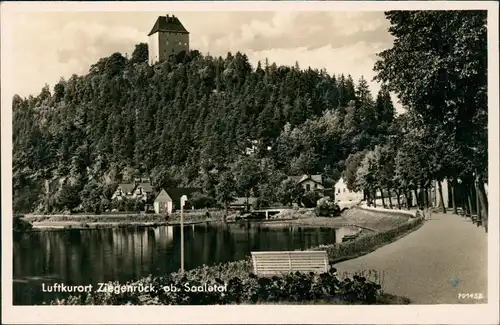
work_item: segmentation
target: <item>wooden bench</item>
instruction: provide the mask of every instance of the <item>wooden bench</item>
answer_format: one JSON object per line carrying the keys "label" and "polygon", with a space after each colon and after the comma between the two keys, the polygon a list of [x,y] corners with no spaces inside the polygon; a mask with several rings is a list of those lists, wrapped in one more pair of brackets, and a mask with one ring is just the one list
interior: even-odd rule
{"label": "wooden bench", "polygon": [[281,275],[293,272],[302,272],[307,273],[311,272],[318,273],[324,273],[329,271],[329,259],[326,251],[270,251],[268,252],[251,252],[253,264],[254,273],[259,276],[268,276]]}

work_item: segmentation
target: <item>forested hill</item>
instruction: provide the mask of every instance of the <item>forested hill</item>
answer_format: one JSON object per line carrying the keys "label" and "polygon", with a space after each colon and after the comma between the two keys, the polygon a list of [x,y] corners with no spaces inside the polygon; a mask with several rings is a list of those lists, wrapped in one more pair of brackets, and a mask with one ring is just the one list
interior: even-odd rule
{"label": "forested hill", "polygon": [[[374,101],[365,79],[353,81],[350,76],[332,76],[323,71],[284,66],[263,62],[252,68],[245,53],[227,54],[226,58],[201,55],[198,51],[184,53],[151,67],[147,63],[147,44],[139,44],[130,58],[115,53],[96,62],[85,76],[74,75],[68,80],[61,80],[52,90],[45,86],[38,96],[25,98],[16,95],[13,99],[13,131],[14,147],[13,162],[14,210],[19,211],[59,211],[72,209],[79,205],[92,206],[91,202],[108,200],[117,183],[134,174],[151,176],[154,187],[194,186],[203,188],[207,195],[215,196],[215,188],[224,173],[240,177],[238,191],[262,196],[273,189],[287,174],[322,173],[333,179],[337,179],[344,168],[346,158],[352,153],[372,148],[387,131],[395,115],[388,91],[383,88]],[[244,153],[251,140],[258,141],[256,153],[250,156]],[[46,189],[47,179],[58,184]]]}

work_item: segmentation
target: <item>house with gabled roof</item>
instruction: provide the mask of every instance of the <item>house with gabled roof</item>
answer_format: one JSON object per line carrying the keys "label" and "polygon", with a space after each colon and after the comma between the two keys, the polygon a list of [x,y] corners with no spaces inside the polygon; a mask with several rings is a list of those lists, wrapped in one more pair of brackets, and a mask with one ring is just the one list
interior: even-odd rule
{"label": "house with gabled roof", "polygon": [[156,214],[171,213],[173,209],[173,201],[172,199],[164,189],[162,189],[155,199],[153,204],[154,210]]}
{"label": "house with gabled roof", "polygon": [[151,199],[154,192],[154,190],[149,180],[145,181],[143,179],[143,182],[137,183],[136,184],[134,192],[134,197],[140,199],[141,199],[147,202]]}
{"label": "house with gabled roof", "polygon": [[122,183],[117,186],[117,187],[111,198],[113,200],[118,199],[116,200],[128,199],[133,197],[134,195],[134,191],[136,186],[135,183]]}
{"label": "house with gabled roof", "polygon": [[315,175],[311,175],[305,174],[300,176],[290,176],[286,179],[294,181],[292,182],[304,188],[305,191],[316,191],[323,195],[327,195],[328,188],[326,188],[326,185],[322,175],[319,174]]}
{"label": "house with gabled roof", "polygon": [[201,192],[201,189],[197,188],[163,188],[160,192],[155,199],[153,204],[155,213],[159,214],[164,213],[171,213],[174,209],[180,209],[181,199],[182,196],[186,195],[188,200],[191,198],[193,194],[197,192]]}
{"label": "house with gabled roof", "polygon": [[348,189],[347,184],[343,177],[341,177],[334,186],[334,192],[335,200],[338,201],[359,201],[363,199],[363,194],[362,192],[358,192],[352,191]]}
{"label": "house with gabled roof", "polygon": [[132,182],[122,183],[118,185],[111,199],[113,200],[115,199],[119,200],[126,199],[139,199],[147,202],[152,198],[154,191],[149,178],[137,178]]}

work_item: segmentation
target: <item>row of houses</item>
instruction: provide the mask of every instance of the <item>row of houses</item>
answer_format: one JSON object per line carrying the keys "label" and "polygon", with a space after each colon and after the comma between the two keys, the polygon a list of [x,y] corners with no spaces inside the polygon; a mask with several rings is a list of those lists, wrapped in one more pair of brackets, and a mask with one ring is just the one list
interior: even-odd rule
{"label": "row of houses", "polygon": [[[175,209],[180,207],[180,198],[185,195],[189,200],[194,193],[202,191],[198,188],[162,188],[156,196],[150,178],[136,178],[133,182],[123,183],[119,184],[112,196],[112,200],[134,199],[144,201],[145,203],[152,204],[155,213],[170,213]],[[317,191],[321,197],[335,197],[336,200],[355,200],[363,197],[361,193],[349,191],[342,178],[332,187],[326,184],[322,175],[303,175],[301,176],[289,176],[286,180],[292,180],[299,186],[303,187],[307,191]],[[253,206],[256,202],[256,198],[237,197],[229,206],[234,209],[242,209],[247,206]]]}
{"label": "row of houses", "polygon": [[359,200],[363,198],[363,192],[355,192],[348,189],[346,184],[343,178],[341,178],[332,186],[326,183],[322,175],[304,175],[302,176],[292,176],[288,178],[295,181],[299,185],[303,187],[307,191],[316,191],[323,197],[328,197],[335,198],[336,201],[352,201]]}

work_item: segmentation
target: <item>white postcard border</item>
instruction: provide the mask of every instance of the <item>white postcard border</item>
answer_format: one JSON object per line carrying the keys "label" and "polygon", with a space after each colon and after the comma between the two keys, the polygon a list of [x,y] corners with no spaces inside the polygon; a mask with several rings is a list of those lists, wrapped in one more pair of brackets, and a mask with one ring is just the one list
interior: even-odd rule
{"label": "white postcard border", "polygon": [[[244,2],[235,1],[225,2],[117,2],[14,2],[1,4],[1,99],[2,215],[2,323],[22,324],[105,324],[112,323],[135,324],[330,324],[358,324],[362,323],[379,324],[490,324],[499,323],[498,312],[499,245],[498,228],[499,201],[495,198],[499,190],[499,98],[498,3],[489,1],[337,1],[312,1],[270,2],[266,1]],[[489,277],[488,304],[480,305],[421,305],[399,306],[270,306],[118,306],[114,307],[98,306],[46,306],[34,307],[12,306],[12,123],[11,99],[13,94],[9,81],[14,77],[15,67],[10,66],[12,56],[10,32],[10,13],[24,11],[214,11],[325,11],[363,11],[418,10],[452,10],[469,9],[488,10],[488,43],[489,167],[490,218],[488,240],[488,273]]]}

